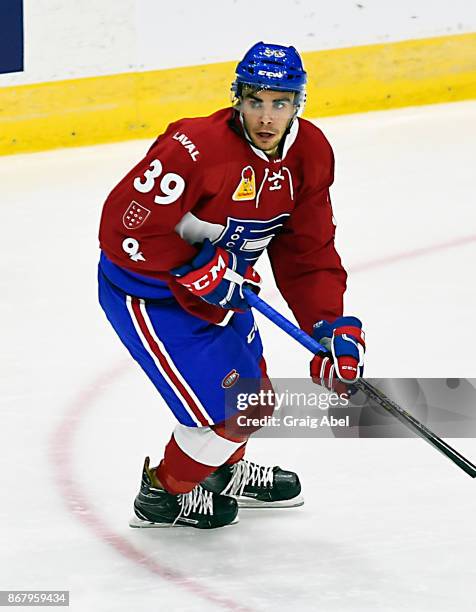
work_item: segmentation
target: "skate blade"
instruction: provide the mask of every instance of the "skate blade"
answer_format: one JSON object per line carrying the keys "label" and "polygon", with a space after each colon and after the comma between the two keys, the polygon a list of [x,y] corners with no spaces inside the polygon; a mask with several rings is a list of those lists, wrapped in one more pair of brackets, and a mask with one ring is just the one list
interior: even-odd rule
{"label": "skate blade", "polygon": [[[148,529],[155,528],[176,528],[191,527],[193,526],[181,523],[174,524],[168,523],[161,523],[153,522],[141,519],[136,516],[132,516],[129,522],[129,526],[132,528],[144,528]],[[239,522],[239,517],[237,516],[233,521],[223,527],[227,527],[233,525]],[[204,531],[201,528],[200,531]]]}
{"label": "skate blade", "polygon": [[245,496],[236,496],[235,498],[237,501],[240,509],[243,508],[256,509],[261,508],[265,509],[266,508],[270,509],[273,508],[289,508],[302,506],[304,503],[304,498],[301,494],[292,499],[270,502],[265,502],[261,501]]}

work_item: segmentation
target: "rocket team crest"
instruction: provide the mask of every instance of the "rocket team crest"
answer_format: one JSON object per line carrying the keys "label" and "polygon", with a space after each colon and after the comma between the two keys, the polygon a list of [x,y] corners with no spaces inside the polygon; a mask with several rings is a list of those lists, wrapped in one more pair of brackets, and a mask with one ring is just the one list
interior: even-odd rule
{"label": "rocket team crest", "polygon": [[123,216],[123,223],[126,228],[131,230],[139,228],[146,220],[149,215],[151,211],[143,206],[139,204],[135,201],[132,201]]}
{"label": "rocket team crest", "polygon": [[241,173],[241,178],[240,182],[234,192],[232,198],[235,201],[244,201],[253,200],[256,195],[256,187],[255,174],[253,168],[250,166],[246,166]]}

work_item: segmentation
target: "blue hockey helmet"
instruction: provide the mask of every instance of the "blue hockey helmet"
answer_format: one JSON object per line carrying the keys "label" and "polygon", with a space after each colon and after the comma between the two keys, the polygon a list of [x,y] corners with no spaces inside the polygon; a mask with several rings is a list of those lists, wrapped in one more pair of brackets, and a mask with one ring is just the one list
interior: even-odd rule
{"label": "blue hockey helmet", "polygon": [[255,87],[259,89],[269,89],[283,91],[292,91],[298,93],[301,100],[304,96],[307,79],[307,75],[305,71],[299,54],[294,47],[258,42],[249,49],[242,60],[237,64],[235,81],[232,85],[232,91],[236,96],[240,96],[244,85]]}

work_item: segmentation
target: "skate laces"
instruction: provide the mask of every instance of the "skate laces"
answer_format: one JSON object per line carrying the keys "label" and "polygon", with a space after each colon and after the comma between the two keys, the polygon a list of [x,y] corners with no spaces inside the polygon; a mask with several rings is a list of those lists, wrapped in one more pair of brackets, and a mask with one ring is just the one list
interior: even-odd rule
{"label": "skate laces", "polygon": [[246,460],[242,460],[231,466],[233,473],[229,482],[222,492],[225,495],[242,495],[245,487],[248,485],[255,486],[273,486],[273,467],[261,466],[255,463]]}
{"label": "skate laces", "polygon": [[208,514],[213,515],[213,493],[204,489],[198,485],[190,493],[178,495],[178,502],[181,508],[180,511],[173,524],[175,524],[179,518],[189,516],[192,511],[204,515]]}

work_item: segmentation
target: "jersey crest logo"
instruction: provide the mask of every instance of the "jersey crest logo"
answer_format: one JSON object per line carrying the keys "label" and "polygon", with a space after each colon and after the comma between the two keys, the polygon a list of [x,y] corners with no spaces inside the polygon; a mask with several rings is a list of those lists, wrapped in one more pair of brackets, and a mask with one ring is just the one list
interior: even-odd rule
{"label": "jersey crest logo", "polygon": [[123,216],[123,223],[126,228],[131,230],[139,228],[146,220],[150,214],[151,211],[138,203],[136,201],[132,201]]}
{"label": "jersey crest logo", "polygon": [[256,195],[256,187],[255,174],[253,168],[250,166],[246,166],[241,173],[241,179],[239,183],[232,196],[233,201],[244,201],[253,200]]}
{"label": "jersey crest logo", "polygon": [[228,251],[233,252],[237,257],[246,261],[255,262],[289,217],[289,213],[283,213],[273,218],[265,220],[250,220],[228,217],[227,224],[220,235],[212,241],[214,245],[220,246]]}
{"label": "jersey crest logo", "polygon": [[236,369],[234,369],[228,373],[224,378],[221,384],[222,388],[223,388],[227,389],[231,387],[236,383],[240,376]]}

